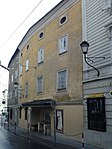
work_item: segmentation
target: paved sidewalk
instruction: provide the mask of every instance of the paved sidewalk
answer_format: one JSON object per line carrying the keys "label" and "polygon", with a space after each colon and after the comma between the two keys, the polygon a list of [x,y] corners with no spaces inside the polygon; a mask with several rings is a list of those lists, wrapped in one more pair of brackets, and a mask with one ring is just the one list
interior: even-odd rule
{"label": "paved sidewalk", "polygon": [[[21,137],[23,137],[29,140],[29,141],[31,140],[37,142],[39,142],[48,146],[53,149],[83,149],[82,146],[81,139],[74,137],[66,136],[62,134],[57,133],[56,136],[56,138],[55,138],[53,133],[52,132],[51,136],[44,135],[41,133],[35,132],[37,131],[33,131],[29,133],[26,131],[28,130],[18,127],[17,126],[15,130],[15,127],[12,125],[11,124],[8,128],[8,123],[5,123],[5,126],[3,123],[2,128],[7,130],[11,132],[16,134],[17,135]],[[103,148],[98,148],[90,145],[84,144],[84,149],[101,149]]]}

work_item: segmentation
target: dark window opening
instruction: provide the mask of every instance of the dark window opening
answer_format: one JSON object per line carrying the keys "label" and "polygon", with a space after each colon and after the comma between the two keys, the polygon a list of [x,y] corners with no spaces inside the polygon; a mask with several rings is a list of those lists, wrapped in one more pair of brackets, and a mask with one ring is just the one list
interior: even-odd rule
{"label": "dark window opening", "polygon": [[27,45],[27,51],[29,49],[29,45]]}
{"label": "dark window opening", "polygon": [[21,120],[21,117],[22,107],[20,107],[19,112],[19,117]]}
{"label": "dark window opening", "polygon": [[64,24],[62,23],[66,22],[67,19],[65,15],[62,19],[61,17],[60,24]]}
{"label": "dark window opening", "polygon": [[40,40],[44,35],[44,33],[42,31],[39,35]]}
{"label": "dark window opening", "polygon": [[100,131],[105,132],[106,130],[106,124],[105,109],[105,97],[100,97],[96,98],[88,98],[87,100],[87,104],[88,120],[88,129]]}
{"label": "dark window opening", "polygon": [[25,108],[25,120],[27,120],[27,112],[28,108]]}
{"label": "dark window opening", "polygon": [[12,119],[12,109],[10,109],[10,119]]}

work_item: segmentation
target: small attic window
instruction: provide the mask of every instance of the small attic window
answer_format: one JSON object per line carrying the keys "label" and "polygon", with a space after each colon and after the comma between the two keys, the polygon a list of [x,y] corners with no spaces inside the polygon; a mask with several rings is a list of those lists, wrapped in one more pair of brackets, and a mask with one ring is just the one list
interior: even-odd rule
{"label": "small attic window", "polygon": [[62,25],[67,22],[67,16],[64,16],[60,18],[59,24]]}
{"label": "small attic window", "polygon": [[42,39],[44,36],[44,32],[43,31],[39,33],[39,39]]}
{"label": "small attic window", "polygon": [[26,48],[27,48],[28,51],[29,48],[29,43]]}

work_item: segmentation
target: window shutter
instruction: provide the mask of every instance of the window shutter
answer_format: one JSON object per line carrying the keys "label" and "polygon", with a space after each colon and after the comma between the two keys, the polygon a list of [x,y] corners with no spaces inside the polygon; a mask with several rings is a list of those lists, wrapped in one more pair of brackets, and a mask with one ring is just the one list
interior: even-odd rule
{"label": "window shutter", "polygon": [[37,77],[37,93],[42,93],[43,91],[43,77],[39,77],[38,79]]}
{"label": "window shutter", "polygon": [[58,72],[58,90],[65,90],[66,88],[67,74],[66,75],[67,71],[65,70]]}
{"label": "window shutter", "polygon": [[38,63],[42,63],[44,59],[44,48],[40,48],[39,50],[38,48]]}

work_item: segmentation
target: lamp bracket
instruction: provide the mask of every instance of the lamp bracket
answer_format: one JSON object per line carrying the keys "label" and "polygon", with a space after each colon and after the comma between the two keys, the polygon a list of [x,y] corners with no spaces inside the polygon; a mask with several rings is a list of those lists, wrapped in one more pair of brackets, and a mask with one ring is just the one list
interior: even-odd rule
{"label": "lamp bracket", "polygon": [[86,59],[91,60],[89,61],[94,62],[93,58],[94,59],[105,59],[105,57],[86,57]]}

